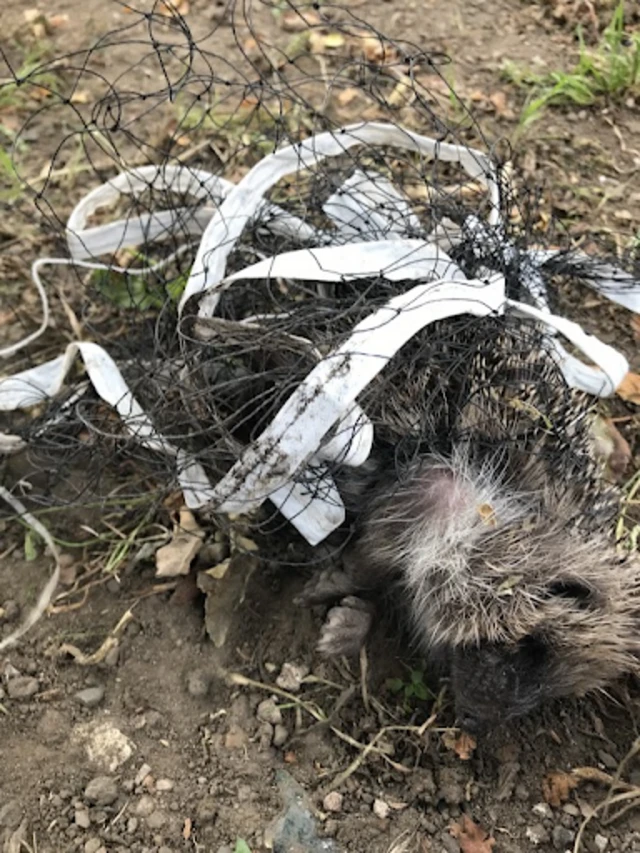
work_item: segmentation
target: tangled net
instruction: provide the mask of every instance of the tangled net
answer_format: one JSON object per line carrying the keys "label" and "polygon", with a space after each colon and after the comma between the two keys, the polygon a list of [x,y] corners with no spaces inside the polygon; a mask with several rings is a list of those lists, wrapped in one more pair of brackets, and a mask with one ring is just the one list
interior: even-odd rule
{"label": "tangled net", "polygon": [[[611,395],[628,370],[624,357],[554,313],[559,278],[586,283],[633,311],[640,307],[637,282],[630,268],[571,251],[557,233],[533,237],[535,205],[524,188],[515,193],[495,152],[444,78],[446,58],[385,37],[351,11],[336,4],[230,1],[212,32],[195,34],[171,4],[159,1],[146,11],[115,2],[122,25],[87,49],[42,64],[19,82],[48,92],[15,140],[15,167],[21,175],[21,141],[34,125],[48,128],[53,147],[47,171],[32,188],[37,206],[64,244],[59,257],[37,259],[32,273],[44,306],[41,324],[14,307],[27,334],[3,349],[9,376],[0,382],[3,451],[12,458],[3,471],[8,491],[38,507],[144,495],[162,497],[180,489],[189,508],[220,514],[259,511],[255,523],[297,530],[312,545],[321,542],[346,519],[340,476],[364,463],[375,446],[398,466],[426,448],[447,452],[463,427],[456,416],[475,395],[479,405],[504,363],[526,365],[532,352],[547,352],[549,365],[567,379],[565,407],[571,407],[570,387]],[[553,411],[539,413],[558,427],[558,394],[544,395],[549,373],[529,370],[525,381],[538,409],[548,399]],[[82,163],[79,198],[61,200],[55,182]],[[271,43],[264,34],[275,15],[281,18],[282,43]],[[409,390],[419,388],[420,406],[408,406]],[[122,58],[135,45],[136,62]],[[510,381],[522,388],[522,369]],[[55,283],[57,302],[48,307]]]}

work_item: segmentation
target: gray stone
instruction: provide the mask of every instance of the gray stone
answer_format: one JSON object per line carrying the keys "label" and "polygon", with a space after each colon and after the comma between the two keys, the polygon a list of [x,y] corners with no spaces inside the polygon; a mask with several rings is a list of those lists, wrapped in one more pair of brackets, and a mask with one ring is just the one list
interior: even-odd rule
{"label": "gray stone", "polygon": [[112,805],[118,797],[119,791],[115,780],[107,776],[98,776],[91,780],[85,789],[84,794],[85,799],[95,805],[102,807]]}
{"label": "gray stone", "polygon": [[258,706],[256,714],[259,720],[274,725],[282,724],[282,712],[273,699],[264,699]]}
{"label": "gray stone", "polygon": [[105,687],[102,685],[97,685],[92,687],[86,688],[75,693],[75,698],[78,702],[86,707],[90,708],[98,706],[103,700],[105,693]]}
{"label": "gray stone", "polygon": [[114,645],[107,653],[104,660],[105,664],[108,666],[114,667],[118,664],[120,651],[118,647]]}
{"label": "gray stone", "polygon": [[17,601],[13,600],[8,600],[3,603],[1,610],[2,610],[2,621],[11,622],[16,621],[20,614],[20,607]]}
{"label": "gray stone", "polygon": [[89,811],[86,809],[77,809],[75,812],[74,821],[77,826],[82,829],[88,829],[91,823],[90,818]]}
{"label": "gray stone", "polygon": [[298,664],[286,662],[283,665],[280,673],[276,679],[276,684],[281,688],[290,692],[298,692],[301,687],[302,681],[309,673],[309,667],[303,664]]}
{"label": "gray stone", "polygon": [[162,828],[167,822],[167,818],[165,814],[161,811],[155,811],[147,818],[146,822],[149,829],[154,830],[158,830]]}
{"label": "gray stone", "polygon": [[152,814],[155,809],[155,802],[151,796],[147,795],[142,795],[135,807],[135,812],[137,816],[147,818]]}
{"label": "gray stone", "polygon": [[272,742],[275,747],[281,747],[285,744],[289,737],[289,733],[288,729],[284,726],[280,724],[277,724],[274,726]]}
{"label": "gray stone", "polygon": [[13,800],[0,805],[0,827],[3,827],[12,830],[16,829],[20,824],[23,818],[23,809],[21,805],[17,800]]}
{"label": "gray stone", "polygon": [[92,837],[85,842],[84,849],[84,853],[97,853],[101,848],[104,849],[101,839],[96,837]]}
{"label": "gray stone", "polygon": [[575,836],[574,832],[560,825],[556,825],[552,831],[552,837],[553,845],[556,849],[564,851],[564,850],[572,845]]}
{"label": "gray stone", "polygon": [[196,808],[196,816],[198,820],[203,823],[213,823],[217,815],[218,809],[216,800],[212,795],[207,795],[199,802]]}
{"label": "gray stone", "polygon": [[49,708],[43,714],[38,722],[37,731],[38,735],[42,742],[48,745],[53,745],[65,741],[68,735],[68,722],[67,717],[55,709]]}
{"label": "gray stone", "polygon": [[205,672],[200,670],[194,670],[187,675],[187,690],[190,695],[195,698],[204,698],[209,692],[211,685],[211,676]]}
{"label": "gray stone", "polygon": [[31,676],[16,676],[8,681],[7,686],[7,693],[10,699],[23,699],[32,697],[39,691],[40,687],[38,680]]}
{"label": "gray stone", "polygon": [[332,791],[325,796],[323,802],[323,807],[325,811],[332,812],[339,812],[342,810],[343,800],[343,795],[336,791]]}
{"label": "gray stone", "polygon": [[549,833],[541,823],[539,823],[526,828],[525,834],[528,840],[535,846],[548,843],[550,839]]}
{"label": "gray stone", "polygon": [[604,750],[598,750],[598,756],[606,768],[612,770],[616,770],[618,766],[618,761],[608,752]]}
{"label": "gray stone", "polygon": [[465,801],[465,792],[460,772],[455,768],[442,767],[439,773],[439,787],[438,794],[441,799],[444,799],[447,804],[458,804]]}

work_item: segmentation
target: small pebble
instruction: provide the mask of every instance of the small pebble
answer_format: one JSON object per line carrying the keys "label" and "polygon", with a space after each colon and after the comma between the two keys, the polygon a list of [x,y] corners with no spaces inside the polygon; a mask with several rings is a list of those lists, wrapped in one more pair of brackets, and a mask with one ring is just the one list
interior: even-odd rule
{"label": "small pebble", "polygon": [[13,600],[7,600],[2,604],[3,617],[3,621],[10,622],[16,621],[20,614],[20,607],[17,601]]}
{"label": "small pebble", "polygon": [[91,823],[88,809],[79,809],[75,811],[74,821],[77,826],[82,829],[88,829]]}
{"label": "small pebble", "polygon": [[607,847],[609,842],[608,838],[600,834],[596,834],[594,837],[594,844],[597,849],[599,853],[604,853]]}
{"label": "small pebble", "polygon": [[150,775],[151,771],[150,764],[144,763],[140,768],[136,775],[135,780],[135,785],[141,785],[145,778]]}
{"label": "small pebble", "polygon": [[548,843],[550,839],[549,834],[542,824],[536,824],[526,828],[525,834],[528,840],[535,846]]}
{"label": "small pebble", "polygon": [[557,849],[562,851],[571,846],[575,836],[574,832],[560,825],[556,825],[552,831],[552,836],[553,846]]}
{"label": "small pebble", "polygon": [[109,650],[105,656],[104,661],[107,666],[113,667],[117,665],[119,658],[120,651],[118,647],[114,646]]}
{"label": "small pebble", "polygon": [[37,733],[42,742],[48,745],[53,745],[65,741],[68,735],[68,718],[59,711],[52,708],[47,708],[44,712],[37,725]]}
{"label": "small pebble", "polygon": [[463,782],[463,778],[460,772],[457,768],[442,767],[439,772],[439,787],[438,794],[439,798],[444,799],[448,805],[457,805],[465,801],[466,796]]}
{"label": "small pebble", "polygon": [[206,672],[199,670],[193,670],[187,677],[187,691],[193,698],[203,698],[208,694],[211,684],[211,677]]}
{"label": "small pebble", "polygon": [[15,800],[11,800],[0,804],[0,827],[6,828],[12,830],[16,829],[20,824],[23,818],[23,809],[19,801]]}
{"label": "small pebble", "polygon": [[15,676],[8,681],[6,690],[10,699],[21,699],[33,697],[39,691],[40,687],[38,680],[30,676]]}
{"label": "small pebble", "polygon": [[146,823],[149,829],[158,830],[162,828],[165,824],[167,820],[166,816],[163,812],[159,811],[154,811],[147,819]]}
{"label": "small pebble", "polygon": [[598,756],[606,768],[612,770],[616,770],[618,766],[617,760],[608,752],[604,750],[598,750]]}
{"label": "small pebble", "polygon": [[289,733],[288,729],[284,726],[280,724],[276,724],[274,727],[272,742],[275,747],[281,747],[285,744],[289,737]]}
{"label": "small pebble", "polygon": [[78,702],[86,707],[91,708],[98,706],[103,700],[105,693],[105,687],[102,685],[98,685],[86,688],[75,693],[75,698]]}
{"label": "small pebble", "polygon": [[84,846],[84,853],[97,853],[101,848],[104,849],[102,843],[101,839],[95,837],[88,839]]}
{"label": "small pebble", "polygon": [[156,790],[159,792],[167,792],[173,790],[174,786],[173,780],[165,778],[163,778],[156,781]]}
{"label": "small pebble", "polygon": [[343,799],[343,795],[337,791],[332,791],[325,796],[323,802],[323,807],[325,811],[336,813],[342,811]]}
{"label": "small pebble", "polygon": [[138,818],[134,817],[130,817],[127,822],[127,833],[131,834],[135,834],[139,824]]}
{"label": "small pebble", "polygon": [[563,807],[563,811],[567,814],[574,817],[580,817],[580,810],[575,804],[571,803],[566,803]]}
{"label": "small pebble", "polygon": [[273,726],[266,722],[262,722],[258,729],[258,742],[259,746],[262,751],[267,750],[271,745],[273,740],[274,734]]}
{"label": "small pebble", "polygon": [[309,667],[303,664],[285,662],[282,667],[280,673],[276,679],[276,684],[282,689],[292,692],[299,692],[303,680],[309,673]]}
{"label": "small pebble", "polygon": [[544,802],[539,802],[532,807],[532,812],[544,818],[552,818],[553,814],[552,810],[548,803]]}
{"label": "small pebble", "polygon": [[337,834],[339,827],[338,821],[332,819],[328,819],[325,823],[323,827],[323,835],[327,837],[333,837]]}
{"label": "small pebble", "polygon": [[14,665],[9,662],[6,662],[3,668],[2,673],[2,677],[7,681],[13,678],[20,676],[21,672]]}
{"label": "small pebble", "polygon": [[256,715],[259,720],[273,725],[282,724],[282,712],[273,699],[268,699],[261,701],[257,708]]}
{"label": "small pebble", "polygon": [[215,797],[207,795],[199,802],[196,808],[196,818],[203,823],[212,823],[216,818],[218,811],[217,801]]}
{"label": "small pebble", "polygon": [[380,799],[375,799],[372,808],[375,815],[379,818],[383,820],[389,816],[390,810],[390,806],[384,801]]}
{"label": "small pebble", "polygon": [[135,814],[140,817],[148,818],[152,814],[155,809],[155,803],[152,797],[148,795],[142,795],[135,807]]}
{"label": "small pebble", "polygon": [[114,803],[117,798],[119,793],[117,783],[111,777],[105,776],[98,776],[91,780],[86,787],[84,793],[84,798],[91,803],[100,807],[108,806]]}
{"label": "small pebble", "polygon": [[249,738],[247,733],[238,724],[231,724],[224,738],[224,744],[227,749],[242,749],[248,742]]}

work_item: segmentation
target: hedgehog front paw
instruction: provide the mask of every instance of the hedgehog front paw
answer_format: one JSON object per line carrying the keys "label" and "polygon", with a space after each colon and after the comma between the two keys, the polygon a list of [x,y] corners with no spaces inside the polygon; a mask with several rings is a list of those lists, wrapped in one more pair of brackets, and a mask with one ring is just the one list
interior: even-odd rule
{"label": "hedgehog front paw", "polygon": [[354,596],[348,596],[341,601],[339,605],[330,610],[325,621],[317,648],[320,653],[327,656],[357,655],[364,644],[371,627],[375,609],[372,604]]}
{"label": "hedgehog front paw", "polygon": [[332,601],[338,600],[356,591],[353,582],[342,569],[330,568],[322,571],[308,582],[302,591],[294,600],[295,605],[308,607],[319,604],[326,604]]}

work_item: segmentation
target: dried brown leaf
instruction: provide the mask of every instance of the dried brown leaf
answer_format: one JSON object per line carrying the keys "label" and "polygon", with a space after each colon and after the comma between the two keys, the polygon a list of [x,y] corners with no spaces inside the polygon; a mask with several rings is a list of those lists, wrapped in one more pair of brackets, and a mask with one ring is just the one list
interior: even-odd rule
{"label": "dried brown leaf", "polygon": [[184,840],[188,841],[191,837],[192,831],[192,822],[191,818],[187,817],[184,821],[183,829],[182,833]]}
{"label": "dried brown leaf", "polygon": [[477,511],[485,525],[492,528],[496,526],[497,521],[494,507],[488,503],[483,503],[477,507]]}
{"label": "dried brown leaf", "polygon": [[181,509],[179,521],[174,527],[172,539],[169,543],[156,550],[156,577],[174,577],[180,575],[186,575],[189,571],[192,561],[201,549],[205,535],[191,512],[186,509]]}
{"label": "dried brown leaf", "polygon": [[477,745],[474,737],[466,732],[461,732],[457,737],[451,732],[445,732],[442,737],[442,741],[445,747],[450,750],[455,752],[461,760],[469,760]]}
{"label": "dried brown leaf", "polygon": [[509,107],[506,93],[501,90],[497,90],[489,96],[489,101],[493,107],[497,116],[503,118],[511,119],[514,118],[514,111]]}
{"label": "dried brown leaf", "polygon": [[629,465],[632,457],[631,449],[627,441],[617,428],[611,419],[599,416],[594,419],[592,430],[595,441],[595,451],[597,456],[602,459],[610,476],[617,481],[622,480]]}
{"label": "dried brown leaf", "polygon": [[578,781],[573,774],[560,771],[555,771],[550,773],[543,779],[542,786],[542,790],[543,796],[546,802],[553,807],[558,807],[569,799],[570,794],[578,784]]}
{"label": "dried brown leaf", "polygon": [[248,584],[260,561],[254,554],[236,552],[231,558],[221,576],[216,578],[208,572],[199,572],[197,576],[198,587],[205,595],[205,627],[216,648],[220,648],[225,644],[228,633],[236,618],[237,609],[243,602]]}
{"label": "dried brown leaf", "polygon": [[496,842],[494,838],[488,834],[486,830],[476,823],[467,815],[463,815],[459,823],[452,824],[449,829],[451,835],[458,840],[462,853],[491,853]]}
{"label": "dried brown leaf", "polygon": [[640,405],[640,375],[630,372],[629,371],[616,390],[619,397],[626,402],[629,402],[635,405]]}

